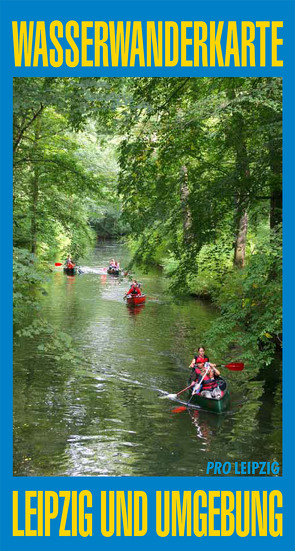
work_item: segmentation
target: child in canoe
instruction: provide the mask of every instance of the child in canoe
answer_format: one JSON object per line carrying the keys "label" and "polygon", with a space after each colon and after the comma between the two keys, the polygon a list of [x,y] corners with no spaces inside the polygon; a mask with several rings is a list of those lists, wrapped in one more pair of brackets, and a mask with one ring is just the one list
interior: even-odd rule
{"label": "child in canoe", "polygon": [[197,376],[195,385],[194,385],[192,390],[193,394],[200,392],[200,395],[209,398],[218,398],[222,396],[222,392],[218,385],[216,380],[220,375],[219,371],[215,366],[213,367],[209,362],[205,362],[200,368],[197,368],[200,372]]}
{"label": "child in canoe", "polygon": [[[205,372],[204,369],[205,364],[210,367],[210,372],[211,378],[217,377],[221,374],[216,368],[216,364],[210,363],[208,356],[205,353],[205,349],[202,345],[198,349],[198,353],[194,355],[194,357],[190,365],[191,371],[189,380],[189,384],[196,382],[201,380]],[[206,374],[206,380],[209,378]]]}

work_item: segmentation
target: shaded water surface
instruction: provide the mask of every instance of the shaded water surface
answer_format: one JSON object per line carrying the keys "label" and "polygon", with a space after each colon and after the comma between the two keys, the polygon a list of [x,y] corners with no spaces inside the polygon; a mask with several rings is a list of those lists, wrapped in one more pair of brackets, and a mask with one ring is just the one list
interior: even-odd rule
{"label": "shaded water surface", "polygon": [[174,409],[180,404],[159,398],[165,393],[176,392],[186,386],[189,372],[187,367],[203,335],[217,314],[211,305],[194,299],[176,300],[164,294],[164,281],[161,273],[138,276],[149,299],[145,305],[134,309],[124,303],[123,296],[128,288],[128,279],[107,276],[103,269],[111,257],[119,258],[124,266],[127,260],[126,250],[122,245],[107,244],[96,248],[83,263],[84,274],[71,278],[59,271],[53,274],[46,287],[47,295],[41,299],[41,312],[57,331],[63,331],[71,335],[78,351],[83,354],[84,362],[78,366],[58,361],[36,348],[42,341],[41,335],[35,341],[17,337],[14,358],[14,475],[22,476],[205,476],[208,461],[281,461],[281,413],[280,390],[275,372],[271,381],[254,381],[250,368],[240,373],[223,372],[229,382],[231,393],[231,410],[225,414],[218,415],[195,409],[178,413]]}

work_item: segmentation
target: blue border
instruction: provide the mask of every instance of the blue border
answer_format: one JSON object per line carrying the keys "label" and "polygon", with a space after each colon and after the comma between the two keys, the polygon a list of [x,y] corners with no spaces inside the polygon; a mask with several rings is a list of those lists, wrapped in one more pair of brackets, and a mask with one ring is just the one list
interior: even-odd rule
{"label": "blue border", "polygon": [[[94,0],[83,2],[79,0],[60,2],[15,2],[11,0],[1,4],[1,150],[1,214],[0,218],[1,236],[2,268],[0,272],[2,365],[1,372],[1,508],[0,512],[1,532],[1,551],[28,550],[45,551],[99,549],[111,551],[119,546],[126,550],[141,549],[178,549],[180,545],[193,545],[202,550],[215,544],[220,551],[233,549],[257,551],[270,550],[291,551],[295,549],[294,528],[294,453],[293,360],[292,353],[294,298],[293,283],[294,275],[294,130],[295,126],[294,107],[295,90],[294,81],[294,7],[293,1],[228,2],[219,0],[214,2],[181,2],[177,0],[156,2],[98,2]],[[51,76],[225,76],[283,76],[283,103],[284,145],[283,173],[284,231],[284,373],[283,382],[284,402],[283,477],[177,478],[12,478],[12,300],[12,146],[12,76]],[[178,67],[167,69],[113,68],[87,69],[79,67],[71,70],[63,66],[59,69],[43,68],[14,68],[11,26],[12,20],[99,20],[127,20],[224,20],[249,21],[284,20],[283,68],[272,68],[268,58],[266,68],[184,68]],[[284,528],[283,537],[252,537],[240,538],[235,535],[228,538],[199,538],[175,537],[159,538],[155,532],[155,490],[224,490],[237,491],[249,490],[270,491],[276,489],[283,492]],[[90,490],[93,495],[93,513],[94,517],[93,536],[89,538],[61,538],[53,532],[49,538],[12,538],[11,515],[12,490]],[[99,532],[99,493],[103,490],[144,490],[149,496],[148,534],[141,538],[103,538]]]}

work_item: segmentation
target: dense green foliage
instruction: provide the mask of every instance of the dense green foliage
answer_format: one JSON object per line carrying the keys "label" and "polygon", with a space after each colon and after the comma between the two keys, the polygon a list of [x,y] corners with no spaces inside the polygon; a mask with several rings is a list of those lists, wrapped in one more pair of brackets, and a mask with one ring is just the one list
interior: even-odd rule
{"label": "dense green foliage", "polygon": [[[53,260],[58,254],[66,255],[68,251],[77,258],[81,255],[92,238],[89,222],[103,219],[110,203],[110,212],[119,207],[115,196],[116,188],[117,168],[115,156],[115,147],[105,142],[104,137],[97,135],[93,124],[84,120],[76,105],[77,115],[73,121],[72,97],[73,93],[71,80],[64,82],[61,90],[59,81],[54,86],[50,79],[15,79],[14,116],[14,245],[25,247],[42,257]],[[84,109],[84,97],[77,82],[77,91],[76,104]],[[53,97],[51,102],[47,100],[47,105],[43,105],[44,95],[47,99],[48,87]],[[23,100],[24,94],[29,94],[30,100],[28,104]],[[73,123],[77,128],[77,132],[73,132]],[[105,211],[100,210],[103,201]]]}
{"label": "dense green foliage", "polygon": [[14,317],[17,327],[26,320],[31,322],[20,333],[31,338],[38,334],[44,335],[44,353],[63,353],[63,357],[77,358],[68,335],[64,333],[54,334],[52,328],[40,315],[38,304],[40,292],[45,292],[43,287],[55,261],[63,261],[69,253],[77,261],[95,241],[96,236],[116,236],[125,229],[119,227],[120,204],[116,194],[117,176],[116,148],[106,130],[98,131],[96,118],[101,110],[101,93],[104,83],[98,79],[91,82],[82,79],[18,78],[14,80],[14,113],[13,128],[14,172],[13,204],[14,212]]}
{"label": "dense green foliage", "polygon": [[282,81],[277,78],[170,78],[129,79],[128,84],[133,100],[129,106],[128,126],[124,121],[124,136],[120,150],[120,173],[119,188],[122,198],[124,215],[131,226],[135,261],[147,266],[152,263],[163,264],[172,291],[212,297],[220,309],[222,315],[213,326],[208,338],[212,345],[217,342],[224,351],[230,349],[238,356],[241,349],[249,349],[248,359],[253,361],[258,350],[260,359],[270,361],[281,342],[281,250],[282,194]]}
{"label": "dense green foliage", "polygon": [[15,289],[17,301],[16,313],[21,312],[20,304],[33,300],[29,288],[42,285],[40,270],[45,264],[69,253],[79,258],[96,236],[115,237],[128,233],[134,262],[147,267],[154,264],[163,266],[172,292],[208,297],[216,303],[221,314],[207,337],[217,354],[231,351],[233,357],[238,357],[241,349],[248,350],[248,359],[253,361],[257,353],[264,362],[270,362],[281,343],[281,270],[282,178],[282,81],[278,78],[153,78],[81,79],[27,78],[14,81],[14,238],[16,270]]}

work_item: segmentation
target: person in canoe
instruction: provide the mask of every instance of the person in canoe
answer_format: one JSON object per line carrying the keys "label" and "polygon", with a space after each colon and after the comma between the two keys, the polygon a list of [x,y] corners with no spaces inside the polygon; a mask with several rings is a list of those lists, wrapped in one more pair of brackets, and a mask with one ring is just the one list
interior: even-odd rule
{"label": "person in canoe", "polygon": [[142,294],[141,291],[140,287],[136,280],[134,279],[131,284],[130,288],[126,294],[125,296],[132,295],[140,296]]}
{"label": "person in canoe", "polygon": [[[203,346],[199,346],[197,354],[195,354],[193,359],[190,365],[191,371],[190,377],[189,380],[189,384],[196,381],[201,373],[202,373],[202,368],[207,362],[212,369],[216,369],[216,364],[210,363],[209,359],[205,352],[205,348]],[[219,371],[218,374],[220,374]]]}
{"label": "person in canoe", "polygon": [[216,379],[221,375],[218,369],[208,362],[203,364],[201,368],[197,368],[200,372],[192,389],[192,394],[198,393],[202,396],[208,398],[219,398],[223,395],[223,391],[219,388],[218,383]]}
{"label": "person in canoe", "polygon": [[116,266],[115,259],[111,259],[109,263],[109,268],[111,269],[115,269]]}
{"label": "person in canoe", "polygon": [[72,259],[70,255],[69,254],[65,262],[65,266],[70,269],[73,269],[75,266],[75,264]]}
{"label": "person in canoe", "polygon": [[[205,347],[201,346],[198,349],[197,355],[196,353],[189,367],[193,369],[194,370],[201,367],[206,363],[210,363],[210,361],[208,357],[205,352]],[[215,364],[209,364],[213,367],[215,367]]]}

